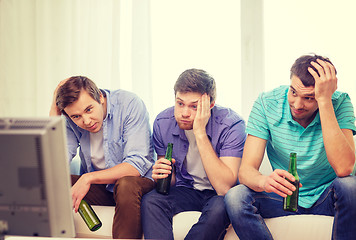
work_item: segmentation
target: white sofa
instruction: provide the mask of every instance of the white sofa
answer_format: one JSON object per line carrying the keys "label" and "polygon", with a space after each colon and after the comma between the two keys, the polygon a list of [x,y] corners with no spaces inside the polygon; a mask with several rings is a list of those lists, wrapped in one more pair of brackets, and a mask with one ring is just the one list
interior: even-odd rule
{"label": "white sofa", "polygon": [[[331,236],[334,217],[314,215],[301,215],[299,216],[290,216],[266,219],[264,219],[271,232],[275,240],[285,240],[287,235],[289,240],[294,240],[305,239],[322,240],[331,239]],[[78,214],[74,214],[74,219],[77,237],[86,238],[112,238],[111,230],[114,212],[114,207],[100,206],[93,206],[94,209],[104,225],[98,231],[92,232],[88,229],[84,222]],[[196,223],[200,215],[200,212],[190,211],[192,212],[184,212],[176,215],[173,219],[173,231],[175,240],[180,240],[184,238],[193,224]],[[224,239],[227,240],[239,239],[231,225],[230,224]],[[267,174],[272,171],[271,167],[268,160],[264,159],[260,169],[263,174]],[[355,163],[354,176],[356,169],[356,165]],[[356,135],[354,139],[356,146]]]}
{"label": "white sofa", "polygon": [[[304,215],[302,216],[291,216],[267,219],[266,218],[266,223],[272,233],[275,240],[285,240],[287,235],[289,240],[309,239],[320,240],[331,239],[333,217],[321,216]],[[102,206],[93,206],[94,209],[104,225],[100,229],[95,232],[91,232],[84,223],[79,214],[74,214],[74,219],[77,237],[84,238],[112,238],[111,231],[112,222],[114,211],[114,207]],[[195,212],[186,212],[178,214],[173,218],[173,223],[174,239],[179,240],[183,239],[191,227],[198,219],[200,215],[200,212]],[[231,225],[230,225],[225,236],[224,240],[232,240],[239,239],[236,235]]]}

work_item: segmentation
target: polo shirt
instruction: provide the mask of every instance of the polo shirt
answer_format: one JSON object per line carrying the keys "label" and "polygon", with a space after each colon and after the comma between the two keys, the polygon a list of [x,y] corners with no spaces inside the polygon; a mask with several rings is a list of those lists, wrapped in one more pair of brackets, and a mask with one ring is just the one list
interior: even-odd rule
{"label": "polo shirt", "polygon": [[[192,188],[194,188],[194,179],[188,172],[184,163],[184,160],[187,154],[189,146],[189,142],[185,134],[184,130],[180,129],[174,117],[174,107],[170,107],[159,114],[156,118],[153,125],[153,142],[156,154],[164,156],[168,143],[173,143],[173,151],[172,156],[176,161],[175,165],[176,181],[176,186],[182,186]],[[245,127],[245,123],[243,119],[231,109],[215,105],[211,110],[211,116],[207,124],[206,129],[207,134],[212,146],[218,157],[242,157],[243,149],[246,138]]]}
{"label": "polo shirt", "polygon": [[[269,92],[260,94],[254,104],[250,114],[246,130],[248,134],[267,140],[267,154],[273,170],[278,169],[288,170],[289,164],[289,156],[291,152],[297,152],[297,171],[303,186],[299,191],[299,205],[305,208],[309,208],[318,200],[320,196],[336,177],[335,173],[328,161],[324,145],[320,119],[319,112],[316,115],[314,119],[306,128],[302,127],[299,123],[293,120],[290,109],[287,97],[289,86],[282,86]],[[354,109],[348,94],[337,91],[332,96],[332,102],[337,120],[341,129],[352,129],[354,136],[356,133]]]}

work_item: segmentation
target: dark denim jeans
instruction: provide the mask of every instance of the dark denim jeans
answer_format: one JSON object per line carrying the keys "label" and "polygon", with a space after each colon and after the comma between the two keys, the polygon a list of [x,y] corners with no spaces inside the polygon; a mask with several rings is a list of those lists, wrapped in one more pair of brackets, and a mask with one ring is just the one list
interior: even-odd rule
{"label": "dark denim jeans", "polygon": [[142,200],[141,211],[142,223],[144,235],[146,239],[156,239],[173,240],[172,223],[172,219],[175,214],[186,211],[201,211],[202,213],[197,223],[192,226],[185,239],[204,240],[212,239],[213,240],[223,239],[226,233],[226,229],[230,223],[225,207],[223,196],[218,196],[215,191],[209,190],[200,191],[184,187],[171,187],[169,195],[162,195],[153,190],[144,196]]}
{"label": "dark denim jeans", "polygon": [[254,240],[273,239],[273,238],[263,218],[269,218],[289,215],[308,214],[334,216],[334,222],[333,226],[332,239],[343,240],[356,239],[356,176],[350,176],[342,178],[336,178],[333,182],[323,193],[316,203],[310,208],[306,208],[298,207],[297,213],[285,212],[283,209],[283,198],[276,194],[263,192],[256,192],[243,185],[239,185],[231,189],[225,197],[225,202],[228,214],[230,218],[235,231],[241,240]]}

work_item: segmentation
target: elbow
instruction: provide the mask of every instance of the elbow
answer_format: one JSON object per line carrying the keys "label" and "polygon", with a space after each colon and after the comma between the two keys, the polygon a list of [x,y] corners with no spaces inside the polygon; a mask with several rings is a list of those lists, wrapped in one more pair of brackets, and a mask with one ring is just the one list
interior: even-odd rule
{"label": "elbow", "polygon": [[351,175],[354,169],[355,160],[351,162],[353,163],[352,164],[348,164],[348,166],[342,166],[338,168],[334,168],[335,174],[336,172],[337,177],[345,177]]}
{"label": "elbow", "polygon": [[221,196],[225,196],[228,191],[230,190],[231,186],[227,187],[229,186],[224,186],[226,187],[220,187],[219,189],[215,189],[217,194],[217,195]]}
{"label": "elbow", "polygon": [[353,165],[352,167],[344,168],[336,170],[335,171],[335,172],[338,178],[339,177],[345,177],[351,175],[353,171]]}
{"label": "elbow", "polygon": [[221,196],[225,196],[228,191],[237,184],[237,176],[234,181],[233,179],[230,183],[220,184],[219,184],[217,188],[214,188],[217,194],[217,195]]}
{"label": "elbow", "polygon": [[348,155],[350,156],[343,158],[346,160],[344,161],[340,161],[339,164],[334,164],[333,166],[335,173],[337,176],[338,177],[345,177],[351,175],[354,169],[355,163],[355,159],[356,157],[354,152]]}

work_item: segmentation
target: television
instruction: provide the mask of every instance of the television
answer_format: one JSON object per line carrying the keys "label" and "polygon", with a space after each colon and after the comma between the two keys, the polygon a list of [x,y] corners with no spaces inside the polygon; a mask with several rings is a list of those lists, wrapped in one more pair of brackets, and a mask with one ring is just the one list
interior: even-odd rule
{"label": "television", "polygon": [[75,237],[72,203],[70,191],[70,175],[67,148],[66,142],[65,121],[63,117],[49,117],[47,118],[0,118],[0,235],[9,235],[55,237]]}

